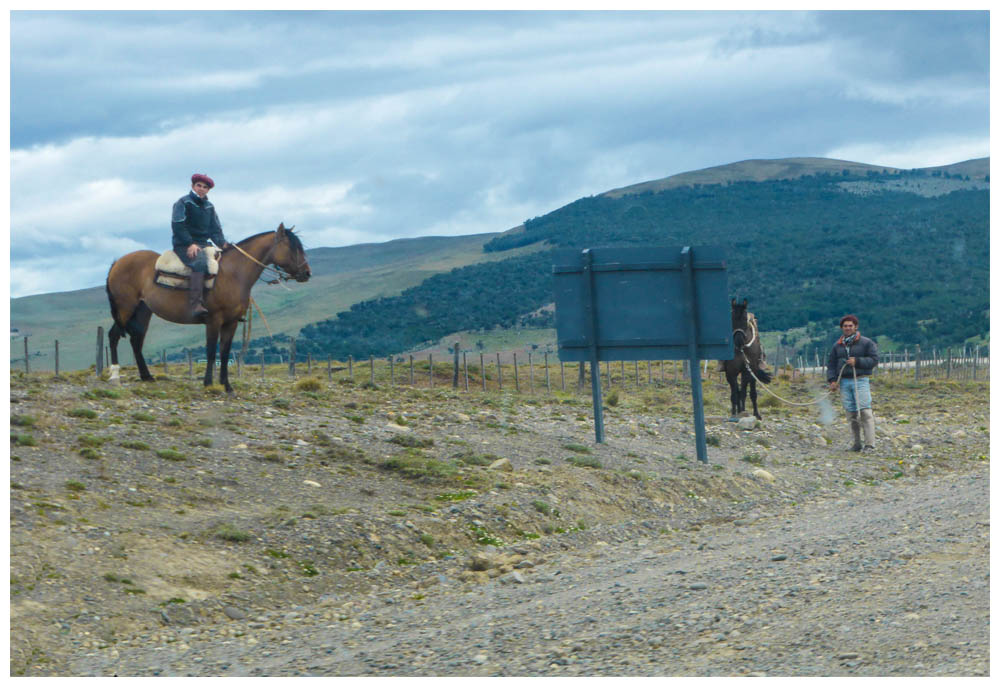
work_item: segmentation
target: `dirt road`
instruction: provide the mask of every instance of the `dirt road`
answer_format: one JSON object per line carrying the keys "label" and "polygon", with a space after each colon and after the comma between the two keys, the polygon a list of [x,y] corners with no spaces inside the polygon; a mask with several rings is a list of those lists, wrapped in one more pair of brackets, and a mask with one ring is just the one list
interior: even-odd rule
{"label": "dirt road", "polygon": [[326,623],[306,608],[250,623],[243,637],[193,636],[179,645],[120,651],[113,662],[101,655],[77,657],[71,665],[73,674],[190,675],[449,675],[454,676],[643,675],[989,675],[989,468],[982,463],[976,470],[929,480],[905,480],[884,484],[858,498],[831,499],[692,531],[596,543],[583,551],[569,552],[474,588],[443,578],[425,598],[397,601],[389,595],[371,598],[366,608],[349,619]]}

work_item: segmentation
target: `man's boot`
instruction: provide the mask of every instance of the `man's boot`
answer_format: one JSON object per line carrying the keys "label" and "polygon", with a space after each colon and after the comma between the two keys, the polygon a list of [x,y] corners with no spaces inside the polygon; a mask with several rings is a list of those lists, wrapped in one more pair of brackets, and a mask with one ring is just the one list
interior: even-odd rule
{"label": "man's boot", "polygon": [[202,272],[192,271],[190,276],[189,293],[189,309],[192,319],[196,322],[204,322],[208,312],[203,301],[204,284],[206,275]]}
{"label": "man's boot", "polygon": [[850,450],[857,452],[861,451],[863,447],[861,439],[861,425],[857,413],[848,412],[847,414],[851,427],[853,438],[853,444]]}
{"label": "man's boot", "polygon": [[872,408],[860,410],[860,420],[864,433],[864,451],[874,450],[875,446],[875,423]]}

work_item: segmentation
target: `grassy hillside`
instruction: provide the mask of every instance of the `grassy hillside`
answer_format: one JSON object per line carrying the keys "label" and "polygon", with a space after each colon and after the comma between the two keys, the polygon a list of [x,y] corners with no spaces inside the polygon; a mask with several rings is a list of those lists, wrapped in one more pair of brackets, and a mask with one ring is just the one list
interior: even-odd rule
{"label": "grassy hillside", "polygon": [[[807,328],[811,335],[801,346],[825,346],[834,319],[847,310],[861,314],[865,332],[906,344],[954,345],[988,333],[989,179],[963,173],[981,165],[979,160],[942,169],[900,171],[829,161],[812,168],[802,159],[749,168],[761,176],[795,168],[798,178],[677,187],[664,190],[583,198],[487,242],[483,249],[503,255],[534,245],[544,252],[442,273],[394,298],[355,304],[351,310],[303,329],[297,343],[301,350],[334,357],[382,355],[426,346],[455,331],[509,327],[551,301],[551,248],[580,248],[603,245],[723,245],[727,252],[731,293],[749,298],[765,329]],[[551,327],[551,317],[541,316],[529,324]]]}

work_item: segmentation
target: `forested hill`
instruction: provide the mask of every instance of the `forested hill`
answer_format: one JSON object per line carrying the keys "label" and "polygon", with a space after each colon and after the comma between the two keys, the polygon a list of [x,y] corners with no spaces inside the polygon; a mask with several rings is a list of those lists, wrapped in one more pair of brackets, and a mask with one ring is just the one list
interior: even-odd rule
{"label": "forested hill", "polygon": [[551,249],[616,244],[696,245],[719,244],[726,249],[731,295],[748,300],[765,330],[781,330],[813,324],[817,331],[828,332],[840,314],[854,311],[862,320],[862,332],[910,344],[956,344],[989,331],[989,178],[937,170],[863,172],[847,168],[839,172],[770,181],[741,181],[581,199],[489,241],[483,249],[500,252],[537,243],[544,251],[503,261],[468,266],[435,276],[395,297],[359,303],[334,318],[303,327],[298,342],[299,350],[336,357],[395,354],[459,330],[509,326],[551,301]]}

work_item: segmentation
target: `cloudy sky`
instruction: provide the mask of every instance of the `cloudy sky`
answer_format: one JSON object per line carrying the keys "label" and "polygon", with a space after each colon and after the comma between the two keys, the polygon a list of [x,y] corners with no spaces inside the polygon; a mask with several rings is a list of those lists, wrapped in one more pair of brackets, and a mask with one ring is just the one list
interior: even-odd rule
{"label": "cloudy sky", "polygon": [[230,241],[286,223],[296,225],[308,247],[339,246],[405,237],[503,231],[579,198],[626,185],[744,159],[819,156],[907,168],[946,164],[989,155],[989,37],[987,12],[513,12],[127,12],[14,12],[10,16],[10,296],[101,286],[112,259],[135,249],[169,249],[171,204],[189,190],[192,172],[207,172],[217,183],[211,195]]}

